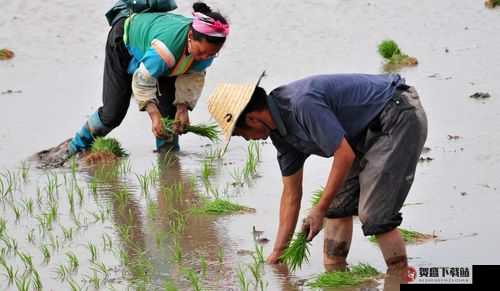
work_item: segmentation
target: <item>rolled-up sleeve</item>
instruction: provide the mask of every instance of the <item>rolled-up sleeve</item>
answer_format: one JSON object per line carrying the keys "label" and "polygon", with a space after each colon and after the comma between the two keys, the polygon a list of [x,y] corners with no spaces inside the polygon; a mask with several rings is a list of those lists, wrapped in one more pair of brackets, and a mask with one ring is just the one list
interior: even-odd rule
{"label": "rolled-up sleeve", "polygon": [[191,111],[196,105],[201,95],[205,80],[205,71],[194,71],[181,75],[177,76],[175,83],[175,97],[174,104],[178,104],[182,103],[187,104]]}
{"label": "rolled-up sleeve", "polygon": [[298,122],[303,128],[306,133],[322,152],[324,157],[329,157],[333,155],[340,143],[342,139],[345,135],[345,131],[332,110],[325,103],[320,100],[314,99],[298,103],[296,109]]}
{"label": "rolled-up sleeve", "polygon": [[160,103],[156,97],[157,93],[157,79],[151,75],[149,71],[146,68],[142,62],[138,69],[134,73],[132,79],[132,86],[133,96],[137,103],[140,111],[144,111],[149,103],[154,103],[158,105]]}

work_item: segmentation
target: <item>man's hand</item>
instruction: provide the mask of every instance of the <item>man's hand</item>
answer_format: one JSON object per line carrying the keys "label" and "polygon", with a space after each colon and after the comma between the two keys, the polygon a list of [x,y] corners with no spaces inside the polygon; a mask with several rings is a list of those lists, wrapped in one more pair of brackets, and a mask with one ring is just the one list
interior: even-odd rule
{"label": "man's hand", "polygon": [[302,232],[306,233],[307,235],[307,240],[310,241],[321,231],[325,214],[325,211],[321,209],[317,206],[316,206],[311,209],[310,210],[308,215],[304,220],[302,227]]}
{"label": "man's hand", "polygon": [[188,112],[188,108],[186,104],[176,104],[177,108],[174,122],[172,128],[176,134],[181,134],[185,133],[186,127],[190,124]]}
{"label": "man's hand", "polygon": [[269,264],[276,264],[280,263],[280,257],[282,254],[282,250],[273,250],[271,254],[267,257],[266,262]]}

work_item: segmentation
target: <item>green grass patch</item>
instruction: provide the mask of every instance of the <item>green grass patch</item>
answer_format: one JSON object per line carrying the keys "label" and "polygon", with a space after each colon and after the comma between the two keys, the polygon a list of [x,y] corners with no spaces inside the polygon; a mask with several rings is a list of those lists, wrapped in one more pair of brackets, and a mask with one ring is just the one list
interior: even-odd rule
{"label": "green grass patch", "polygon": [[[212,142],[219,140],[219,127],[215,124],[199,124],[195,125],[188,125],[185,129],[185,131],[204,137],[208,138]],[[167,118],[163,118],[162,121],[163,121],[164,129],[167,133],[174,134],[173,128],[174,120]]]}
{"label": "green grass patch", "polygon": [[[403,239],[406,243],[417,243],[422,241],[425,240],[433,238],[433,236],[414,231],[409,230],[401,228],[398,228],[399,231]],[[375,236],[369,236],[368,239],[371,242],[376,243],[377,241]]]}
{"label": "green grass patch", "polygon": [[226,199],[218,198],[213,200],[205,199],[201,201],[201,206],[193,208],[191,211],[196,214],[213,214],[217,215],[230,214],[243,211],[250,211],[251,209],[247,207],[233,203]]}
{"label": "green grass patch", "polygon": [[94,153],[110,152],[111,153],[117,157],[123,157],[127,156],[127,152],[123,149],[121,145],[116,139],[112,138],[107,138],[99,137],[97,138],[96,138],[91,147],[91,152]]}
{"label": "green grass patch", "polygon": [[379,272],[373,267],[367,264],[361,263],[350,268],[350,271],[344,271],[326,272],[319,275],[314,278],[306,283],[306,286],[314,288],[339,287],[344,287],[355,286],[360,284],[367,280],[379,275]]}
{"label": "green grass patch", "polygon": [[288,245],[285,249],[280,257],[280,261],[288,266],[292,272],[301,267],[304,261],[308,263],[310,255],[310,251],[309,248],[312,243],[307,241],[307,234],[303,232],[295,233],[295,237],[290,241]]}

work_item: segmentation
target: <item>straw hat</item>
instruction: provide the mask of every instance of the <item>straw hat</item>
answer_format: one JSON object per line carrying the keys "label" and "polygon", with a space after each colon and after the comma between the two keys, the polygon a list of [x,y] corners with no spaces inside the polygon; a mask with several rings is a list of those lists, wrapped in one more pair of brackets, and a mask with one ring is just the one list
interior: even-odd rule
{"label": "straw hat", "polygon": [[259,84],[261,79],[265,76],[265,70],[261,75],[256,83],[250,84],[232,84],[224,83],[217,85],[215,89],[208,99],[208,109],[213,118],[215,119],[222,131],[225,143],[221,152],[225,152],[235,127],[237,121],[243,111],[248,104],[256,88]]}

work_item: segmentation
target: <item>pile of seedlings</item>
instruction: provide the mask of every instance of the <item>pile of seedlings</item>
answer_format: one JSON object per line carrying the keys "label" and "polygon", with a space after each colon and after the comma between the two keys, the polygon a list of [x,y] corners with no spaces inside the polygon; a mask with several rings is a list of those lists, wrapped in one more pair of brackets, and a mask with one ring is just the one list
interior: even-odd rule
{"label": "pile of seedlings", "polygon": [[112,138],[108,138],[98,137],[93,143],[90,150],[89,154],[85,156],[84,160],[86,164],[90,165],[100,163],[112,162],[116,161],[120,158],[127,156],[126,152],[121,145],[116,139]]}
{"label": "pile of seedlings", "polygon": [[[398,228],[399,231],[404,241],[409,244],[417,244],[425,242],[432,239],[436,238],[436,236],[434,235],[425,234],[418,232],[405,229],[401,228]],[[368,239],[371,242],[376,243],[377,241],[375,236],[369,236]]]}
{"label": "pile of seedlings", "polygon": [[13,58],[15,54],[14,53],[13,51],[5,48],[4,49],[0,49],[0,60],[7,60]]}
{"label": "pile of seedlings", "polygon": [[306,286],[313,288],[328,288],[349,287],[356,286],[361,284],[378,276],[379,272],[373,267],[367,264],[361,263],[350,268],[350,271],[344,271],[326,272],[319,275],[314,278],[310,281],[306,283]]}
{"label": "pile of seedlings", "polygon": [[500,5],[500,0],[486,0],[485,2],[485,6],[488,8],[493,8],[499,5]]}
{"label": "pile of seedlings", "polygon": [[198,214],[210,214],[221,215],[237,213],[244,212],[255,212],[255,210],[232,202],[227,199],[223,198],[208,199],[204,198],[201,201],[200,206],[192,208],[192,212]]}
{"label": "pile of seedlings", "polygon": [[387,39],[381,42],[378,46],[378,51],[381,56],[386,60],[385,69],[389,70],[394,67],[401,66],[413,66],[418,64],[417,59],[409,56],[402,52],[397,44],[394,40]]}
{"label": "pile of seedlings", "polygon": [[[212,142],[219,140],[219,130],[217,125],[213,124],[199,124],[195,125],[188,125],[185,129],[186,132],[193,133],[200,136],[208,138]],[[163,118],[162,120],[165,132],[169,133],[171,135],[175,135],[173,128],[174,124],[174,120],[167,118]]]}

